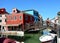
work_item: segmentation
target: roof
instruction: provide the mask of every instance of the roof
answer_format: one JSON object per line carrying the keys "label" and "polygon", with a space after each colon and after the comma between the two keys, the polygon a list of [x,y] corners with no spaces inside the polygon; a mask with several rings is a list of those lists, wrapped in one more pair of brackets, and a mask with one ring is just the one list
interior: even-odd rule
{"label": "roof", "polygon": [[8,14],[8,13],[5,8],[0,8],[0,14]]}
{"label": "roof", "polygon": [[32,9],[28,10],[21,11],[23,12],[30,11],[34,11],[38,12],[36,10]]}

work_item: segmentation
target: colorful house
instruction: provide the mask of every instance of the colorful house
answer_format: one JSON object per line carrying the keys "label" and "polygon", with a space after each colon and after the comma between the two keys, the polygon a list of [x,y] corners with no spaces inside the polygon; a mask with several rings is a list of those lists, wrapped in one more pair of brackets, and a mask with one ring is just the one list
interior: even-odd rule
{"label": "colorful house", "polygon": [[5,11],[7,10],[5,8],[1,8],[0,11],[0,29],[1,31],[4,30],[5,27],[3,26],[6,25],[6,15],[9,13]]}
{"label": "colorful house", "polygon": [[[41,22],[42,22],[42,19],[41,16],[39,16],[38,12],[34,10],[26,10],[26,11],[21,11],[15,8],[12,10],[12,13],[9,14],[9,13],[6,12],[6,10],[4,8],[0,11],[0,14],[4,15],[1,18],[3,18],[1,22],[3,23],[3,26],[2,27],[0,27],[1,28],[1,31],[4,28],[4,31],[21,31],[22,30],[22,31],[25,31],[30,29],[32,29],[32,28],[35,29],[36,28],[37,29],[37,28],[41,28],[39,26],[41,26],[42,24]],[[4,23],[3,22],[4,22]],[[41,25],[40,25],[41,24]]]}
{"label": "colorful house", "polygon": [[35,10],[31,9],[33,10],[26,10],[22,12],[27,13],[34,16],[34,20],[35,22],[39,20],[39,13]]}
{"label": "colorful house", "polygon": [[34,17],[34,21],[35,29],[37,29],[38,27],[38,29],[42,27],[43,20],[41,16],[37,11],[32,9],[33,10],[26,10],[22,12],[27,13],[33,16]]}
{"label": "colorful house", "polygon": [[30,28],[27,26],[26,25],[32,24],[34,21],[34,17],[33,16],[26,13],[25,13],[18,11],[19,10],[15,8],[13,9],[11,14],[6,15],[6,20],[7,18],[6,23],[7,28],[8,26],[8,30],[13,31],[18,31],[23,30],[23,31],[27,30],[27,27]]}

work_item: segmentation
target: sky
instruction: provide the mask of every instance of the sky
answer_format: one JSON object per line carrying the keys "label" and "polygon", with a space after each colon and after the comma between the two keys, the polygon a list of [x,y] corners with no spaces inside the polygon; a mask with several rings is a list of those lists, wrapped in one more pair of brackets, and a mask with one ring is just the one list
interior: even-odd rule
{"label": "sky", "polygon": [[52,19],[53,18],[56,16],[57,16],[57,12],[59,12],[60,10],[60,0],[0,0],[0,8],[4,8],[8,11],[7,12],[11,13],[13,8],[16,8],[22,11],[22,10],[26,10],[31,9],[37,10],[44,20],[48,18]]}

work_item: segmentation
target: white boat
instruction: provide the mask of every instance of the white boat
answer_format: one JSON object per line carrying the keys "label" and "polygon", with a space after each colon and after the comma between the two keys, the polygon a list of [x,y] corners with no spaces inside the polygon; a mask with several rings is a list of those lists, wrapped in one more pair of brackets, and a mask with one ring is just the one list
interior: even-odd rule
{"label": "white boat", "polygon": [[39,40],[43,43],[52,43],[54,38],[56,35],[56,34],[49,33],[49,35],[41,35],[43,36],[39,37]]}

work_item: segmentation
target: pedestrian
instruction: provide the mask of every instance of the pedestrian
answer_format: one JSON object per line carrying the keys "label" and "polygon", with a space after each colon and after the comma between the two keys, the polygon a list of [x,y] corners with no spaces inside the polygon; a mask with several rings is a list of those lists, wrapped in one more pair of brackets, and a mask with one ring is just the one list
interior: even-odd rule
{"label": "pedestrian", "polygon": [[47,27],[50,25],[50,21],[48,17],[46,21]]}

